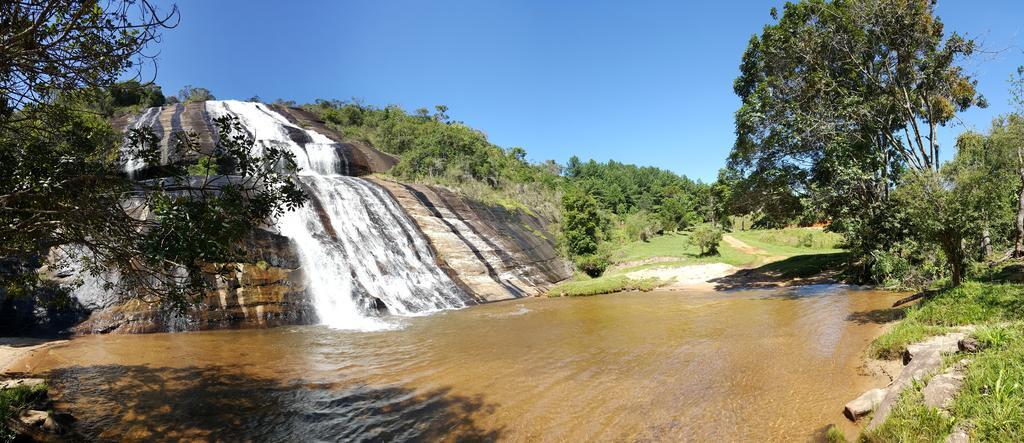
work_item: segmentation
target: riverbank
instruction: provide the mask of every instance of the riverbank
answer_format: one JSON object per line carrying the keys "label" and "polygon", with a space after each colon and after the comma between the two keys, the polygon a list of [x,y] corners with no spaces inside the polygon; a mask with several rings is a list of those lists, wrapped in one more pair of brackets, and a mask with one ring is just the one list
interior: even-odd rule
{"label": "riverbank", "polygon": [[623,245],[612,255],[612,263],[602,276],[594,278],[580,275],[552,287],[547,296],[582,296],[636,290],[719,290],[776,287],[834,282],[834,278],[846,259],[845,252],[835,248],[839,241],[833,234],[823,232],[820,228],[790,228],[778,230],[741,231],[725,234],[717,256],[704,256],[690,240],[688,232],[671,233]]}
{"label": "riverbank", "polygon": [[[993,282],[968,282],[957,288],[936,291],[914,306],[883,309],[873,314],[881,318],[902,318],[901,322],[873,341],[868,351],[870,356],[899,364],[899,358],[906,364],[898,377],[913,380],[887,398],[890,404],[884,406],[887,417],[869,417],[870,423],[861,439],[867,441],[965,441],[1024,441],[1024,304],[1024,289],[1021,285]],[[933,350],[937,356],[928,356]]]}
{"label": "riverbank", "polygon": [[0,377],[4,376],[10,373],[13,366],[20,361],[26,359],[48,347],[67,342],[68,340],[43,338],[17,337],[0,337]]}

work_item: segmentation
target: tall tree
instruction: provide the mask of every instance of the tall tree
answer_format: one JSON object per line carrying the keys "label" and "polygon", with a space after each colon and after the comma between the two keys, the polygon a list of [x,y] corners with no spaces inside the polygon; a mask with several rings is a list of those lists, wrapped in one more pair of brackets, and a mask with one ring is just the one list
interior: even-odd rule
{"label": "tall tree", "polygon": [[[95,1],[29,0],[0,4],[0,21],[5,31],[0,37],[0,162],[0,257],[28,265],[49,253],[56,256],[55,266],[81,262],[90,273],[118,273],[135,297],[185,306],[206,287],[211,264],[238,261],[242,255],[237,243],[255,227],[300,204],[305,198],[288,176],[296,169],[289,153],[274,148],[253,156],[253,141],[234,120],[218,120],[219,138],[215,151],[202,153],[191,134],[175,134],[172,148],[188,155],[174,157],[197,158],[217,168],[203,168],[203,177],[189,176],[189,164],[167,165],[161,178],[137,181],[122,171],[127,158],[140,159],[151,166],[159,162],[160,142],[150,130],[136,130],[127,135],[127,149],[121,151],[123,135],[114,133],[107,122],[93,112],[80,109],[98,89],[106,93],[118,78],[149,61],[142,52],[164,30],[176,24],[177,8],[162,14],[147,0]],[[34,265],[0,273],[0,283],[7,294],[31,289],[39,280]]]}
{"label": "tall tree", "polygon": [[783,176],[794,182],[793,190],[801,194],[825,193],[819,200],[824,215],[833,221],[836,228],[851,228],[847,235],[864,239],[862,254],[886,242],[870,240],[890,213],[889,194],[903,170],[938,171],[940,153],[936,127],[949,123],[959,111],[986,104],[975,88],[975,83],[956,63],[975,52],[975,43],[953,32],[947,36],[930,0],[804,0],[786,5],[781,16],[773,9],[775,23],[765,26],[761,35],[752,37],[740,65],[741,73],[733,85],[743,104],[736,114],[737,141],[730,156],[730,166],[748,178]]}

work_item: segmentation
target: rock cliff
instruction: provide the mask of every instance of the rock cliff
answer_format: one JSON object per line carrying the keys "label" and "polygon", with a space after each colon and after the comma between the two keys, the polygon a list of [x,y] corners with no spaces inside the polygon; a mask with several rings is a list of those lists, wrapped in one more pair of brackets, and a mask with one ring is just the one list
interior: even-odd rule
{"label": "rock cliff", "polygon": [[416,223],[434,247],[452,277],[458,280],[482,301],[494,301],[538,295],[555,283],[570,277],[572,272],[567,263],[557,255],[554,238],[548,229],[549,222],[522,211],[511,211],[497,205],[492,206],[468,199],[442,187],[403,183],[389,179],[373,178],[372,180],[390,192]]}
{"label": "rock cliff", "polygon": [[[464,290],[480,302],[502,300],[540,294],[549,286],[572,275],[568,266],[556,253],[554,238],[548,229],[549,221],[522,211],[514,211],[473,201],[441,187],[409,184],[373,176],[369,181],[388,192],[408,214],[433,248],[439,266]],[[262,229],[245,246],[253,258],[252,262],[235,264],[238,272],[211,282],[214,288],[203,295],[201,304],[185,314],[135,300],[113,303],[89,301],[91,316],[73,329],[78,333],[132,333],[256,327],[314,323],[318,321],[294,245],[287,237]],[[173,132],[185,130],[196,133],[201,150],[213,150],[216,137],[213,123],[205,103],[188,103],[152,108],[140,115],[121,118],[113,122],[115,128],[123,130],[145,126],[151,127],[160,139],[163,152],[161,164],[190,160],[177,157],[170,147]],[[263,110],[277,113],[299,128],[315,131],[335,141],[347,160],[349,174],[361,176],[385,172],[397,163],[398,159],[363,143],[347,141],[312,114],[301,109],[261,104]],[[159,166],[138,171],[139,176],[160,176]],[[290,127],[289,138],[308,137],[302,130]],[[100,297],[96,300],[116,300],[116,297]]]}

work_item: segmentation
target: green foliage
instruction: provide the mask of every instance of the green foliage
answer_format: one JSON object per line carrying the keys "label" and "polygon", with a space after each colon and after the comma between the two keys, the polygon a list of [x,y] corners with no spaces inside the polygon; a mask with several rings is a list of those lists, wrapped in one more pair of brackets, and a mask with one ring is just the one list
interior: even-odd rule
{"label": "green foliage", "polygon": [[16,436],[13,431],[7,428],[6,421],[19,413],[34,403],[44,398],[48,389],[46,385],[37,385],[33,386],[20,386],[10,389],[0,390],[0,442],[6,443],[15,441]]}
{"label": "green foliage", "polygon": [[564,245],[570,256],[585,256],[595,254],[598,250],[598,244],[600,233],[601,216],[598,212],[597,203],[593,197],[576,189],[571,189],[563,196],[562,235]]}
{"label": "green foliage", "polygon": [[[829,219],[829,229],[843,234],[865,274],[872,269],[872,254],[908,238],[908,224],[922,213],[906,214],[889,196],[909,171],[924,173],[938,170],[940,154],[935,129],[951,121],[957,113],[974,106],[985,106],[972,80],[957,63],[974,52],[974,43],[954,33],[947,35],[934,12],[934,2],[919,0],[866,0],[842,1],[805,0],[787,3],[781,15],[748,42],[733,89],[743,102],[736,114],[736,143],[720,181],[729,184],[731,214],[753,213],[762,226]],[[918,183],[918,190],[926,193],[918,209],[948,207],[937,187]],[[922,225],[930,241],[952,245],[962,233],[933,231]],[[962,259],[951,246],[942,248],[954,256],[947,261],[958,271],[962,270]]]}
{"label": "green foliage", "polygon": [[642,210],[632,214],[626,215],[623,220],[623,231],[627,241],[647,241],[661,230],[660,222],[653,217],[650,213]]}
{"label": "green foliage", "polygon": [[609,263],[607,255],[599,252],[596,253],[583,255],[579,255],[572,257],[573,262],[577,269],[583,272],[590,277],[597,277],[603,274]]}
{"label": "green foliage", "polygon": [[186,85],[177,93],[177,98],[181,103],[200,102],[216,99],[209,89],[201,87],[197,87],[190,85]]}
{"label": "green foliage", "polygon": [[632,279],[622,275],[604,276],[597,278],[569,281],[561,283],[551,288],[548,292],[548,296],[587,296],[628,291],[639,291],[648,292],[666,283],[655,278],[639,279]]}
{"label": "green foliage", "polygon": [[722,241],[723,233],[721,230],[708,225],[702,225],[694,229],[691,235],[691,239],[700,250],[700,255],[717,255],[720,242]]}

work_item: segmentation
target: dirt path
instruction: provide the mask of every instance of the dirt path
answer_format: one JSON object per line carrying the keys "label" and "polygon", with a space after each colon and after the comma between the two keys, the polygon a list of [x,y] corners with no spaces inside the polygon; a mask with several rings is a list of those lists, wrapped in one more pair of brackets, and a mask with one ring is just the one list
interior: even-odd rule
{"label": "dirt path", "polygon": [[763,249],[752,246],[730,235],[727,234],[723,236],[723,240],[733,248],[745,253],[753,255],[768,255],[769,253]]}
{"label": "dirt path", "polygon": [[765,250],[748,244],[730,235],[723,235],[723,241],[733,248],[741,252],[752,255],[758,256],[758,260],[754,264],[758,265],[781,260],[786,259],[786,256],[774,256]]}

